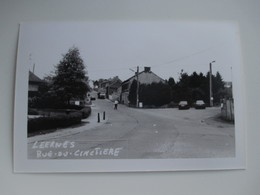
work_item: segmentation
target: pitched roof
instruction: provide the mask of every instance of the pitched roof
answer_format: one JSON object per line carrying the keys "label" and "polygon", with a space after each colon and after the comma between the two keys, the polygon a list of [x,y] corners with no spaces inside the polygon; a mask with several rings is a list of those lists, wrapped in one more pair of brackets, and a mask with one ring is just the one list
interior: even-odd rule
{"label": "pitched roof", "polygon": [[121,86],[122,81],[119,79],[115,81],[108,86],[111,87],[117,88]]}
{"label": "pitched roof", "polygon": [[116,87],[116,86],[119,82],[121,86],[122,81],[118,78],[118,76],[104,80],[101,84],[101,85],[104,84],[108,83],[109,86],[112,87],[110,86]]}
{"label": "pitched roof", "polygon": [[[136,75],[133,76],[126,80],[121,83],[123,84],[129,82],[130,80],[136,77]],[[148,73],[152,74],[161,79],[162,81],[163,79],[150,70],[149,69]],[[141,74],[146,73],[148,72],[144,70],[144,71],[139,72],[138,76]]]}
{"label": "pitched roof", "polygon": [[39,82],[37,83],[43,82],[40,78],[30,71],[29,72],[29,82]]}
{"label": "pitched roof", "polygon": [[[136,73],[135,75],[126,80],[122,82],[123,83],[121,84],[126,83],[131,80],[131,79],[136,77]],[[139,72],[139,74],[137,75],[139,75],[145,71],[141,71],[143,72]]]}

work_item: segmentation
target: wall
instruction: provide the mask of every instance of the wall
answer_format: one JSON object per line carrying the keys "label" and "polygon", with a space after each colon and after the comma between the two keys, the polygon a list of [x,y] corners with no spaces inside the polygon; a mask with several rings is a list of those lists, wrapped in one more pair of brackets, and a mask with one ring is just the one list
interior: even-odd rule
{"label": "wall", "polygon": [[221,117],[226,120],[231,121],[235,122],[234,121],[234,103],[233,99],[230,99],[226,100],[226,98],[222,104],[221,109]]}
{"label": "wall", "polygon": [[[72,1],[68,0],[0,0],[0,7],[0,100],[0,194],[6,195],[21,194],[36,194],[40,195],[63,194],[114,194],[148,194],[209,195],[230,194],[243,195],[255,195],[260,194],[260,167],[259,140],[260,134],[258,121],[260,112],[260,94],[259,89],[260,81],[258,76],[260,72],[259,60],[260,42],[260,16],[259,12],[260,1],[254,0],[170,0],[76,0]],[[12,131],[15,66],[19,22],[58,21],[116,20],[126,20],[212,20],[223,21],[230,20],[237,21],[240,26],[244,68],[246,104],[245,114],[247,137],[247,170],[223,171],[172,172],[146,173],[127,173],[71,174],[13,174],[12,139]]]}

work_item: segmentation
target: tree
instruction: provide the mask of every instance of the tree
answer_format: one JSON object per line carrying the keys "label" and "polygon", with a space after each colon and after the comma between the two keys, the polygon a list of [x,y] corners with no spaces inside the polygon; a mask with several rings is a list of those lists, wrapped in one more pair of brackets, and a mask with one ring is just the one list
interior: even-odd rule
{"label": "tree", "polygon": [[[203,100],[207,103],[209,103],[209,71],[204,77],[203,73],[200,73],[194,72],[190,75],[189,75],[182,70],[181,71],[180,76],[178,81],[173,89],[173,93],[174,101],[177,102],[182,100],[186,100],[190,102],[193,102],[199,99]],[[220,102],[220,98],[226,96],[224,88],[224,83],[222,77],[218,71],[216,75],[212,75],[212,82],[214,102],[219,103]]]}
{"label": "tree", "polygon": [[224,83],[222,77],[218,71],[216,74],[216,76],[213,76],[213,92],[214,102],[215,102],[219,103],[221,98],[223,98],[225,96],[224,89]]}
{"label": "tree", "polygon": [[68,51],[63,57],[62,59],[56,67],[55,74],[53,78],[53,88],[56,94],[62,99],[63,103],[65,103],[70,104],[70,100],[75,99],[84,99],[89,89],[87,82],[88,82],[88,78],[86,75],[85,66],[83,61],[80,55],[79,49],[75,47],[71,47]]}
{"label": "tree", "polygon": [[137,81],[135,80],[133,80],[130,87],[129,92],[128,98],[131,105],[136,105],[136,98],[137,94],[136,96],[137,86]]}
{"label": "tree", "polygon": [[172,77],[170,77],[168,81],[169,86],[173,89],[176,83],[175,82],[174,78]]}
{"label": "tree", "polygon": [[171,101],[174,101],[175,99],[174,93],[176,90],[176,85],[175,81],[173,77],[170,77],[168,81],[167,82],[171,89],[171,93],[170,96]]}
{"label": "tree", "polygon": [[177,102],[184,100],[191,102],[191,92],[190,81],[190,77],[187,73],[182,70],[181,69],[180,77],[179,75],[179,80],[176,85],[177,85],[175,90],[174,93],[174,100]]}
{"label": "tree", "polygon": [[218,71],[216,74],[216,76],[213,76],[213,92],[216,92],[214,93],[218,92],[219,89],[223,89],[224,87],[224,83],[222,77]]}
{"label": "tree", "polygon": [[200,78],[198,74],[195,72],[194,71],[192,75],[190,75],[190,87],[193,88],[199,88],[201,84],[200,82]]}

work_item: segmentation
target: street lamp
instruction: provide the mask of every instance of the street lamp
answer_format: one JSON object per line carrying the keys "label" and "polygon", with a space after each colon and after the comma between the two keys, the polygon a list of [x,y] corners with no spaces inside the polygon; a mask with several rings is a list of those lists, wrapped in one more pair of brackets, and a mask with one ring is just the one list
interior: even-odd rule
{"label": "street lamp", "polygon": [[215,61],[211,61],[213,62],[210,62],[209,66],[210,70],[209,75],[209,80],[210,90],[209,88],[210,94],[210,107],[214,106],[213,105],[213,100],[212,85],[212,63],[215,63]]}

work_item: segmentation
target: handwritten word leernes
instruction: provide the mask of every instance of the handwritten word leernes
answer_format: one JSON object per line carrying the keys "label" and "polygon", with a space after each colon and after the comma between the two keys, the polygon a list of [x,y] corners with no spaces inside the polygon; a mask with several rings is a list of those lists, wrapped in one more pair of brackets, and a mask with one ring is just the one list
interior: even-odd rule
{"label": "handwritten word leernes", "polygon": [[75,146],[75,142],[67,141],[60,142],[52,141],[40,141],[42,142],[35,141],[32,147],[33,149],[40,148],[38,149],[53,148],[74,148]]}
{"label": "handwritten word leernes", "polygon": [[34,150],[33,159],[75,159],[100,158],[104,158],[108,157],[111,158],[115,157],[119,157],[121,152],[122,152],[123,148],[122,146],[114,147],[109,147],[99,144],[95,146],[99,146],[94,148],[93,143],[84,142],[80,142],[64,141],[60,142],[54,141],[37,141],[33,143],[32,148]]}

